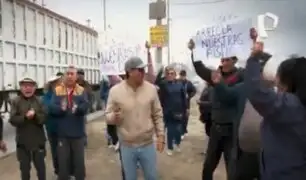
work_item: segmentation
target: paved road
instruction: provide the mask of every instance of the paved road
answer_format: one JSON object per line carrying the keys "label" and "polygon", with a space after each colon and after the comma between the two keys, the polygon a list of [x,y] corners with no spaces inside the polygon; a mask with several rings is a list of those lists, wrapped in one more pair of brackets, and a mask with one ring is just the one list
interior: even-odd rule
{"label": "paved road", "polygon": [[[189,127],[189,136],[185,138],[182,144],[182,152],[179,154],[174,154],[171,158],[164,153],[158,155],[158,166],[161,180],[199,180],[201,172],[203,159],[204,157],[202,154],[207,144],[207,140],[204,135],[203,129],[203,125],[197,120],[196,115],[197,113],[195,109],[192,113],[191,120]],[[86,153],[86,160],[87,180],[99,180],[103,179],[108,180],[120,180],[120,165],[118,159],[118,155],[112,150],[107,148],[104,132],[105,132],[105,124],[102,119],[98,119],[88,124],[87,128],[88,130],[89,144]],[[16,155],[13,154],[0,160],[0,180],[20,180],[19,175],[18,164],[16,160]],[[225,180],[224,171],[224,165],[220,166],[215,174],[215,180]],[[47,157],[48,176],[48,180],[54,180],[50,158],[50,153]],[[36,180],[34,170],[32,170],[33,180]]]}

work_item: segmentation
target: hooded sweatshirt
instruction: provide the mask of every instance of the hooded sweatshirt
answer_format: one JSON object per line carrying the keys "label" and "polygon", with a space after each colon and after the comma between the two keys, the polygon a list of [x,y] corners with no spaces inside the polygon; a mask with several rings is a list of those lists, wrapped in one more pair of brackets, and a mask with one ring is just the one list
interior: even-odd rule
{"label": "hooded sweatshirt", "polygon": [[261,129],[262,150],[261,155],[261,166],[262,180],[305,180],[306,174],[306,110],[305,108],[297,96],[291,93],[283,92],[285,93],[278,93],[261,85],[260,80],[260,71],[261,67],[259,62],[260,54],[249,58],[247,62],[245,73],[245,84],[247,97],[252,105],[263,118]]}

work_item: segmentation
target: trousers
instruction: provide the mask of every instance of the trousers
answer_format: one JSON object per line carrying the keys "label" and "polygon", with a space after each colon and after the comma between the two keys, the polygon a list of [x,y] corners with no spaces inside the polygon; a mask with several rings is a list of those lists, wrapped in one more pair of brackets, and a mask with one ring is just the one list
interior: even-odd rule
{"label": "trousers", "polygon": [[117,129],[116,125],[107,125],[107,132],[110,137],[111,140],[112,141],[107,144],[109,145],[116,145],[118,141]]}
{"label": "trousers", "polygon": [[182,126],[181,122],[168,122],[167,124],[166,122],[167,136],[167,147],[169,150],[173,150],[173,142],[174,144],[179,146],[181,142]]}
{"label": "trousers", "polygon": [[252,180],[256,179],[259,180],[260,178],[260,158],[259,153],[252,153],[240,151],[238,154],[237,167],[236,172],[236,176],[235,180]]}
{"label": "trousers", "polygon": [[231,156],[233,144],[233,138],[230,132],[232,131],[232,127],[226,125],[222,126],[213,124],[211,127],[210,132],[210,136],[207,149],[206,152],[206,157],[203,164],[202,179],[203,180],[212,180],[213,178],[213,174],[221,158],[222,152],[224,157],[227,172],[227,176],[229,176],[229,164]]}
{"label": "trousers", "polygon": [[58,176],[59,180],[68,180],[72,170],[74,176],[76,180],[84,180],[85,178],[85,155],[84,138],[59,138],[58,143],[58,152],[59,168],[59,172]]}
{"label": "trousers", "polygon": [[54,170],[54,173],[58,175],[58,164],[57,147],[58,141],[57,134],[52,132],[49,132],[47,133],[50,146],[51,152],[52,162]]}
{"label": "trousers", "polygon": [[137,167],[138,163],[139,163],[143,171],[145,180],[158,180],[156,153],[156,151],[154,143],[143,146],[137,147],[127,146],[121,143],[120,148],[120,153],[121,151],[123,169],[124,169],[125,180],[136,180],[137,178]]}
{"label": "trousers", "polygon": [[17,145],[16,154],[17,154],[17,158],[19,162],[19,166],[21,173],[21,180],[30,180],[31,162],[33,162],[35,168],[37,173],[37,176],[38,180],[46,180],[46,172],[45,159],[46,153],[45,148],[44,146],[39,148],[35,150],[29,150],[23,146]]}

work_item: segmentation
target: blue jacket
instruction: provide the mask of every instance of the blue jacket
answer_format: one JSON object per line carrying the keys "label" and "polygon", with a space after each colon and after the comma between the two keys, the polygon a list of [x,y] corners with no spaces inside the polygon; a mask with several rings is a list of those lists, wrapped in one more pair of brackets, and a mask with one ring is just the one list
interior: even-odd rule
{"label": "blue jacket", "polygon": [[66,109],[68,110],[64,111],[61,109],[61,102],[67,98],[67,91],[65,86],[64,85],[60,85],[55,88],[55,93],[52,97],[51,101],[49,105],[49,113],[54,116],[55,116],[58,121],[57,120],[58,130],[58,137],[69,138],[78,138],[85,137],[85,118],[89,105],[87,97],[84,88],[77,84],[74,90],[73,95],[73,102],[77,104],[77,109],[75,113],[72,113],[71,109]]}
{"label": "blue jacket", "polygon": [[[159,84],[160,98],[163,109],[164,116],[167,117],[172,115],[176,113],[180,113],[182,114],[186,112],[187,106],[187,99],[185,90],[184,86],[182,82],[177,80],[170,82],[165,80]],[[166,118],[166,122],[168,118]]]}
{"label": "blue jacket", "polygon": [[247,97],[258,112],[264,119],[262,125],[261,133],[263,150],[261,154],[262,156],[261,168],[262,176],[262,180],[306,180],[306,125],[305,108],[296,95],[289,93],[277,93],[270,89],[263,87],[260,82],[260,62],[259,64],[260,55],[248,59],[245,72],[245,82]]}
{"label": "blue jacket", "polygon": [[[46,124],[46,129],[48,133],[53,133],[51,134],[57,133],[57,121],[56,117],[55,117],[49,113],[48,112],[46,119],[47,117],[46,121],[45,126]],[[51,89],[50,89],[44,94],[43,98],[43,102],[46,107],[48,107],[50,105],[52,96],[54,95],[54,91]]]}

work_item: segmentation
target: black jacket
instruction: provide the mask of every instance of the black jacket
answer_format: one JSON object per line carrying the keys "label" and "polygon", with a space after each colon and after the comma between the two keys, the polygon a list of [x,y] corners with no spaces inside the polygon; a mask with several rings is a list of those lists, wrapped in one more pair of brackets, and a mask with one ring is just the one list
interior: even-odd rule
{"label": "black jacket", "polygon": [[[22,96],[18,96],[12,101],[11,105],[11,109],[9,122],[16,128],[16,141],[17,147],[23,147],[27,149],[32,150],[38,149],[44,147],[46,139],[45,134],[44,127],[44,123],[46,118],[43,104],[38,97],[34,96],[30,98],[25,98]],[[33,119],[27,119],[25,115],[30,109],[34,109],[35,115]]]}
{"label": "black jacket", "polygon": [[[235,119],[236,115],[236,111],[234,107],[230,104],[221,103],[218,96],[216,94],[214,90],[213,92],[213,96],[211,110],[212,114],[212,120],[214,123],[221,124],[232,124]],[[199,76],[209,84],[213,84],[212,80],[211,79],[211,74],[212,70],[208,68],[200,61],[195,62],[194,60],[193,53],[191,55],[192,62],[194,66],[196,72],[198,76]],[[233,71],[225,73],[221,71],[223,78],[227,83],[228,86],[232,86],[238,83],[243,81],[243,74],[236,67]]]}

